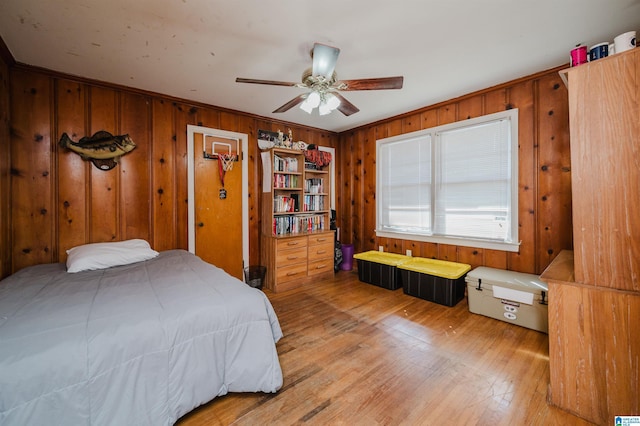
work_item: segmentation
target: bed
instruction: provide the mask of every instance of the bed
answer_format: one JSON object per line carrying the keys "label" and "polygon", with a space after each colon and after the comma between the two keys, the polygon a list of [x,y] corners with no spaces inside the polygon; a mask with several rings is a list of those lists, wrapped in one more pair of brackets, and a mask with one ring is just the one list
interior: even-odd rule
{"label": "bed", "polygon": [[22,270],[0,282],[0,425],[171,425],[180,417],[194,408],[228,392],[276,392],[282,385],[282,375],[275,344],[283,335],[270,301],[262,293],[184,250],[170,250],[144,261],[101,269],[69,273],[64,263],[33,266]]}

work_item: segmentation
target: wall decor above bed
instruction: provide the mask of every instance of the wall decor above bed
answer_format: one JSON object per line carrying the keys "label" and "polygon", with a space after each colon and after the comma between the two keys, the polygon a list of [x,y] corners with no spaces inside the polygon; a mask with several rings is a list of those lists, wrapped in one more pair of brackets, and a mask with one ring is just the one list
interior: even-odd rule
{"label": "wall decor above bed", "polygon": [[86,136],[75,142],[65,133],[63,133],[59,142],[59,146],[69,149],[81,156],[83,160],[92,161],[95,166],[101,170],[110,170],[116,166],[120,157],[136,148],[136,145],[128,134],[115,136],[106,131],[102,130],[97,132],[91,137]]}

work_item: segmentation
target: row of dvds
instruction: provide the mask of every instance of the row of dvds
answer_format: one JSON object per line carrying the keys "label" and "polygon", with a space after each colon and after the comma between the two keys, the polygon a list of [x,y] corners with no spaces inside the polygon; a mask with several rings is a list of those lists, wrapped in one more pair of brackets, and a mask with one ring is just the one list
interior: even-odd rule
{"label": "row of dvds", "polygon": [[282,235],[306,233],[325,230],[325,215],[292,215],[290,216],[281,216],[273,218],[273,235]]}
{"label": "row of dvds", "polygon": [[320,211],[325,210],[325,195],[305,195],[303,205],[303,211]]}

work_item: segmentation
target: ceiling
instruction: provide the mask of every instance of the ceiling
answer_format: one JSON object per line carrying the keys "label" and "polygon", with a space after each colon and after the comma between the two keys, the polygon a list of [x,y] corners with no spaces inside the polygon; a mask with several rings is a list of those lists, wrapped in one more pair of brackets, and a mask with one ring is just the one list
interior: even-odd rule
{"label": "ceiling", "polygon": [[[1,0],[0,5],[0,35],[17,62],[102,81],[118,84],[332,131],[343,131],[568,63],[569,51],[579,43],[588,45],[611,40],[618,34],[631,30],[640,30],[640,0],[406,0],[397,2],[374,0],[326,1],[291,0]],[[305,91],[299,88],[235,83],[236,77],[299,82],[303,71],[311,66],[310,51],[315,41],[342,49],[336,67],[339,80],[404,75],[404,87],[400,90],[360,91],[342,92],[361,111],[346,118],[337,111],[325,116],[310,115],[297,108],[276,115],[271,112]]]}

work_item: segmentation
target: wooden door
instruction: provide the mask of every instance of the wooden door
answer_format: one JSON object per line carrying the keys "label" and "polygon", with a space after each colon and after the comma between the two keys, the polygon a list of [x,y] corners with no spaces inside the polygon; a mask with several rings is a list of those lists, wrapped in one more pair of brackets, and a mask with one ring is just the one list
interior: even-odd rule
{"label": "wooden door", "polygon": [[[195,254],[207,262],[214,264],[239,279],[243,279],[243,204],[242,200],[243,190],[240,141],[213,135],[195,132],[194,137],[194,214],[195,236]],[[221,160],[216,158],[212,150],[225,153],[229,144],[235,145],[231,152],[239,157],[234,163],[231,170],[221,171]]]}

